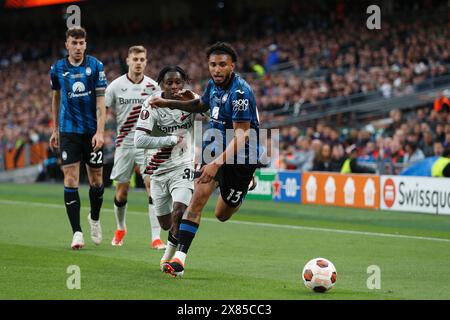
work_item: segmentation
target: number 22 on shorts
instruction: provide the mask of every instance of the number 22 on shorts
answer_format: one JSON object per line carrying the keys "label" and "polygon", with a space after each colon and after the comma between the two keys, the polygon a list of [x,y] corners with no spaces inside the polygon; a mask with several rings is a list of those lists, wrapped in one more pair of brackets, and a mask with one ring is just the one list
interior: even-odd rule
{"label": "number 22 on shorts", "polygon": [[97,151],[99,152],[91,152],[90,155],[91,156],[90,163],[93,164],[102,164],[102,158],[103,156],[102,151]]}

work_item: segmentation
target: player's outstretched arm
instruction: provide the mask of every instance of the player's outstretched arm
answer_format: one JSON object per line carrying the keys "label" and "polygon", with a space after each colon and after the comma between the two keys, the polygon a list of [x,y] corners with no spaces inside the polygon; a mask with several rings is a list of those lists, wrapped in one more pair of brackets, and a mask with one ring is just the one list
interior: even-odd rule
{"label": "player's outstretched arm", "polygon": [[141,128],[137,127],[135,133],[134,140],[135,148],[140,149],[156,149],[163,148],[172,147],[181,142],[184,139],[180,136],[173,135],[169,136],[159,137],[151,136],[151,131]]}
{"label": "player's outstretched arm", "polygon": [[148,102],[150,106],[162,108],[176,109],[187,112],[192,113],[201,113],[206,112],[209,108],[203,104],[200,98],[196,98],[188,100],[174,100],[166,99],[159,97],[153,97]]}
{"label": "player's outstretched arm", "polygon": [[52,101],[52,111],[53,129],[52,134],[50,138],[49,144],[52,149],[58,149],[59,147],[59,118],[60,96],[60,90],[53,90]]}

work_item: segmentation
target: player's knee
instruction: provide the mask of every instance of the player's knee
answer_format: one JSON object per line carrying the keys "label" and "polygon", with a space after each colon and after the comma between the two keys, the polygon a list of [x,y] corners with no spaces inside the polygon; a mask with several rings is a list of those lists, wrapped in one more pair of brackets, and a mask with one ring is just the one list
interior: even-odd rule
{"label": "player's knee", "polygon": [[180,209],[175,209],[172,213],[172,214],[174,218],[174,220],[180,220],[183,215],[185,211],[184,209],[178,208]]}
{"label": "player's knee", "polygon": [[167,231],[171,228],[171,224],[166,223],[162,223],[161,225],[160,223],[161,228],[165,231]]}
{"label": "player's knee", "polygon": [[173,221],[176,221],[180,219],[183,215],[187,208],[188,207],[184,204],[177,202],[175,202],[173,207],[172,216]]}
{"label": "player's knee", "polygon": [[174,226],[178,226],[182,218],[185,211],[185,210],[181,208],[177,208],[173,210],[172,215],[172,223]]}
{"label": "player's knee", "polygon": [[89,177],[89,184],[93,187],[101,187],[103,183],[103,176],[101,168],[100,170],[92,169],[91,167]]}
{"label": "player's knee", "polygon": [[64,185],[67,187],[75,188],[78,187],[78,179],[74,176],[70,175],[66,175],[64,178]]}
{"label": "player's knee", "polygon": [[91,183],[90,184],[91,188],[102,189],[104,188],[102,188],[103,184],[102,181],[94,180],[96,181],[94,181]]}
{"label": "player's knee", "polygon": [[122,202],[127,201],[128,197],[128,190],[126,189],[118,189],[115,196],[118,201]]}
{"label": "player's knee", "polygon": [[172,224],[171,218],[169,213],[168,215],[166,215],[158,217],[158,220],[161,227],[164,231],[167,231],[171,228]]}
{"label": "player's knee", "polygon": [[215,215],[217,219],[221,222],[225,222],[230,219],[231,215],[224,214],[222,213],[217,213],[217,211]]}

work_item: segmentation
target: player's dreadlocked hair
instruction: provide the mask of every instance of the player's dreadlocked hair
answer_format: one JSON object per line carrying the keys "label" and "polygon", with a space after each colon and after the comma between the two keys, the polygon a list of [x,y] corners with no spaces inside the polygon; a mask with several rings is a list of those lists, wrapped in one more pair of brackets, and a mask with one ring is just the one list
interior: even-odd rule
{"label": "player's dreadlocked hair", "polygon": [[186,71],[185,70],[178,66],[173,65],[169,65],[169,66],[164,67],[160,72],[157,78],[157,83],[160,84],[163,80],[166,73],[171,72],[179,72],[181,76],[183,81],[188,82],[191,80]]}
{"label": "player's dreadlocked hair", "polygon": [[229,44],[225,42],[218,42],[207,48],[206,53],[208,59],[212,54],[226,54],[230,56],[233,62],[237,62],[237,54],[234,48]]}

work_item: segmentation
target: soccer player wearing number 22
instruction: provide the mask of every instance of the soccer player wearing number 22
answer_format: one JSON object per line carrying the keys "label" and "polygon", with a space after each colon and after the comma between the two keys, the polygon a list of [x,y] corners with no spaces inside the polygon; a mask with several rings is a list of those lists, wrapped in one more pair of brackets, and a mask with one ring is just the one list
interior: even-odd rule
{"label": "soccer player wearing number 22", "polygon": [[[258,165],[259,151],[259,142],[253,143],[252,132],[256,133],[257,141],[259,133],[259,122],[255,96],[250,86],[240,77],[234,73],[234,67],[237,60],[236,52],[229,44],[220,42],[213,45],[206,51],[211,79],[201,99],[194,98],[192,92],[185,90],[181,95],[190,96],[195,99],[182,101],[178,100],[170,100],[156,97],[149,101],[150,105],[157,107],[183,110],[189,112],[201,112],[210,111],[210,127],[221,134],[222,141],[218,141],[217,137],[210,143],[215,151],[215,158],[207,164],[203,163],[200,177],[195,183],[194,193],[191,202],[183,215],[179,228],[177,250],[173,259],[162,266],[163,271],[173,276],[178,276],[184,274],[185,262],[188,250],[198,229],[202,211],[209,198],[218,185],[220,189],[220,194],[216,203],[215,214],[220,221],[227,221],[240,207],[247,193],[255,171]],[[226,129],[232,130],[234,135],[227,145],[226,136]],[[226,146],[225,151],[220,146]]]}
{"label": "soccer player wearing number 22", "polygon": [[94,57],[85,54],[86,46],[86,31],[80,27],[72,27],[67,30],[65,44],[69,55],[65,58],[59,60],[51,66],[50,74],[53,93],[52,102],[53,131],[50,141],[50,146],[54,149],[60,149],[64,179],[64,201],[73,233],[73,237],[71,245],[72,249],[81,249],[84,245],[84,240],[80,222],[80,199],[78,191],[80,168],[80,161],[85,162],[90,186],[89,194],[90,202],[90,211],[88,218],[91,229],[91,238],[94,244],[99,245],[102,240],[102,233],[99,219],[104,193],[102,172],[103,160],[102,148],[104,141],[103,137],[106,112],[104,95],[107,82],[102,63]]}

